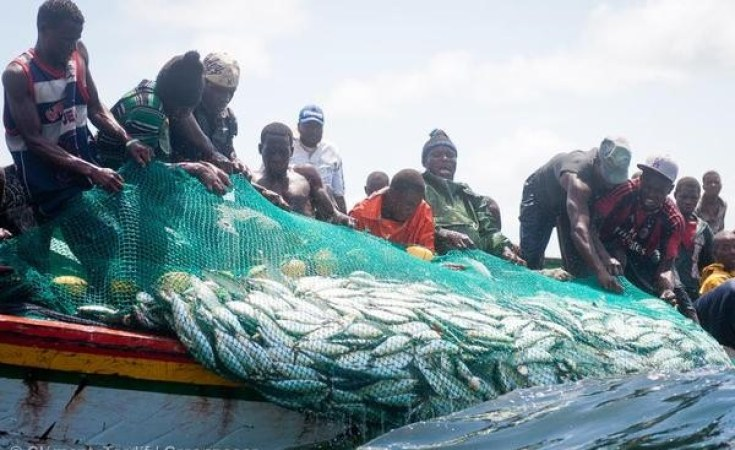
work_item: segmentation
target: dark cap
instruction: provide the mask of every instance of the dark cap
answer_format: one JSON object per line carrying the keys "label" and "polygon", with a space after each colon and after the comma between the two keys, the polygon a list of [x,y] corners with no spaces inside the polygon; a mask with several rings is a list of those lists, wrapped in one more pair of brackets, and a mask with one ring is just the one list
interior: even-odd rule
{"label": "dark cap", "polygon": [[422,163],[426,163],[425,162],[430,152],[433,148],[441,146],[445,146],[450,148],[457,152],[456,147],[448,136],[443,130],[439,129],[434,129],[430,134],[429,140],[424,144],[422,154]]}

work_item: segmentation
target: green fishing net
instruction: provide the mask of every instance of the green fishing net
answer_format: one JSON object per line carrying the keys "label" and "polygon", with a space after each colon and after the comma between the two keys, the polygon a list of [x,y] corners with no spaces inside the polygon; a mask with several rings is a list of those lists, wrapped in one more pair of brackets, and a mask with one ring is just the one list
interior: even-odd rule
{"label": "green fishing net", "polygon": [[26,302],[120,327],[176,334],[196,359],[213,371],[252,387],[269,400],[289,408],[398,424],[443,415],[518,388],[596,377],[650,371],[681,371],[710,365],[727,366],[731,363],[717,342],[673,308],[627,284],[625,295],[606,294],[582,282],[559,282],[478,251],[454,252],[429,262],[414,257],[391,243],[345,227],[323,223],[278,209],[266,201],[242,177],[233,177],[233,189],[223,197],[207,192],[200,183],[182,171],[154,163],[145,169],[130,165],[121,169],[127,185],[119,195],[93,189],[74,202],[61,217],[5,244],[0,251],[3,262],[17,269],[0,281],[0,303]]}

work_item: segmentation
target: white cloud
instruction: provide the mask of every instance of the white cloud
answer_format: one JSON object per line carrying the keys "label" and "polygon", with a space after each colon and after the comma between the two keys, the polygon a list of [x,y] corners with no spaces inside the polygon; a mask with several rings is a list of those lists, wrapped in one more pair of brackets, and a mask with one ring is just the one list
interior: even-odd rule
{"label": "white cloud", "polygon": [[337,85],[328,97],[327,106],[335,112],[360,116],[383,115],[401,105],[422,101],[429,95],[478,102],[493,107],[533,101],[547,94],[562,93],[583,96],[601,96],[649,83],[683,84],[696,73],[728,69],[735,65],[735,28],[729,23],[735,15],[735,2],[724,0],[654,0],[619,10],[604,5],[591,13],[575,48],[541,56],[520,55],[504,60],[481,60],[465,51],[447,52],[435,55],[422,66],[406,71],[382,72],[365,79],[348,79]]}
{"label": "white cloud", "polygon": [[[128,0],[121,9],[129,18],[130,26],[140,27],[142,31],[153,26],[164,33],[164,39],[152,39],[145,55],[138,55],[157,67],[173,55],[191,48],[198,49],[203,53],[211,51],[226,51],[236,58],[243,69],[243,76],[253,75],[263,77],[270,75],[271,63],[267,45],[273,40],[286,36],[297,34],[304,29],[307,19],[301,0],[274,0],[264,1],[242,0],[161,0],[153,2],[146,0]],[[171,39],[166,36],[177,36],[176,40]]]}

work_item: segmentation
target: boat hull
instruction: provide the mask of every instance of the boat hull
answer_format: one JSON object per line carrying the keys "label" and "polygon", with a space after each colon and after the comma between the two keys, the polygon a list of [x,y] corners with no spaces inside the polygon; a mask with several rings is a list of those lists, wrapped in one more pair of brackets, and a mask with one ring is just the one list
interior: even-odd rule
{"label": "boat hull", "polygon": [[11,439],[13,443],[55,444],[123,447],[151,445],[160,448],[284,448],[322,445],[343,440],[347,430],[346,421],[339,419],[326,419],[286,409],[264,400],[252,389],[219,377],[192,360],[176,339],[117,331],[99,327],[92,327],[0,316],[0,439]]}

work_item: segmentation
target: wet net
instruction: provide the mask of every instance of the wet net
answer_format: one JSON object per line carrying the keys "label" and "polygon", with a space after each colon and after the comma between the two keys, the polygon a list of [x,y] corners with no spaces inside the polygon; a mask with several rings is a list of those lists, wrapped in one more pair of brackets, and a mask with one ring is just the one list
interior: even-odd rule
{"label": "wet net", "polygon": [[225,377],[241,381],[275,403],[289,408],[397,424],[444,415],[521,387],[552,384],[585,378],[651,371],[679,371],[708,366],[730,366],[730,361],[717,342],[670,306],[627,285],[625,296],[610,295],[580,283],[561,283],[478,251],[453,253],[429,262],[415,258],[396,246],[366,234],[282,211],[264,200],[244,179],[234,179],[234,189],[222,198],[210,193],[184,172],[154,164],[145,169],[124,166],[125,190],[116,196],[94,189],[75,201],[60,218],[7,243],[0,251],[3,260],[17,271],[2,281],[0,305],[25,300],[60,312],[127,328],[173,332],[200,363]]}

